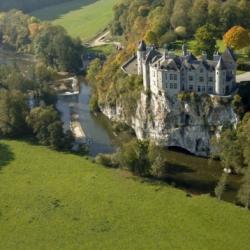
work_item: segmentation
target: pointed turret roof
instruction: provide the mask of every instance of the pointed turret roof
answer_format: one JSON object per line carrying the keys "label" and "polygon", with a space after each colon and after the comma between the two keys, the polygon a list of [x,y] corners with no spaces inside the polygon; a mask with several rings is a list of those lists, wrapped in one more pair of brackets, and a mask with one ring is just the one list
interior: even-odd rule
{"label": "pointed turret roof", "polygon": [[236,58],[234,53],[232,49],[227,47],[222,56],[223,56],[223,58],[225,62],[229,61],[230,63],[230,60],[236,61]]}
{"label": "pointed turret roof", "polygon": [[146,51],[146,44],[144,40],[142,40],[139,42],[138,51]]}
{"label": "pointed turret roof", "polygon": [[223,59],[222,58],[221,56],[216,66],[216,69],[219,70],[224,70],[228,68],[226,66]]}

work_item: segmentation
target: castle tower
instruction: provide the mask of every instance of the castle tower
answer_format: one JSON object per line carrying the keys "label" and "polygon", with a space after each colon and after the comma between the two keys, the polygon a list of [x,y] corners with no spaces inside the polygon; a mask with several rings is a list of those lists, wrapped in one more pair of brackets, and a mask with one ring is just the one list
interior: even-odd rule
{"label": "castle tower", "polygon": [[144,41],[142,41],[144,40],[140,41],[137,52],[137,59],[138,75],[141,75],[143,71],[142,66],[146,56],[146,45]]}
{"label": "castle tower", "polygon": [[185,43],[183,43],[182,48],[182,54],[183,56],[187,56],[188,54],[187,47]]}
{"label": "castle tower", "polygon": [[215,71],[216,76],[215,79],[215,93],[218,95],[224,95],[225,93],[225,86],[226,71],[226,67],[224,62],[221,56],[216,66]]}

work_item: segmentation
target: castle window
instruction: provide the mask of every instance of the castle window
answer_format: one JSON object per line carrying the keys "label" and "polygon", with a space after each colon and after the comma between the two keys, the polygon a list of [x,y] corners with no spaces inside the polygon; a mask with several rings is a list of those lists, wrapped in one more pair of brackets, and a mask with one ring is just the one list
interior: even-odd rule
{"label": "castle window", "polygon": [[201,88],[198,84],[197,89],[197,91],[200,92],[201,90]]}
{"label": "castle window", "polygon": [[177,89],[177,83],[174,83],[174,88]]}
{"label": "castle window", "polygon": [[191,74],[189,77],[189,81],[193,81],[193,76]]}
{"label": "castle window", "polygon": [[209,82],[213,82],[213,77],[209,77]]}
{"label": "castle window", "polygon": [[204,86],[202,86],[202,92],[205,93],[206,91],[206,87]]}
{"label": "castle window", "polygon": [[204,77],[201,77],[199,78],[200,82],[204,82]]}
{"label": "castle window", "polygon": [[189,85],[189,91],[193,91],[193,85]]}
{"label": "castle window", "polygon": [[178,75],[174,74],[174,80],[177,80],[177,76]]}
{"label": "castle window", "polygon": [[200,72],[201,73],[203,73],[203,69],[201,67]]}
{"label": "castle window", "polygon": [[170,89],[174,89],[172,88],[174,87],[172,81],[170,84]]}
{"label": "castle window", "polygon": [[211,93],[213,93],[213,87],[211,86],[208,87],[208,92]]}

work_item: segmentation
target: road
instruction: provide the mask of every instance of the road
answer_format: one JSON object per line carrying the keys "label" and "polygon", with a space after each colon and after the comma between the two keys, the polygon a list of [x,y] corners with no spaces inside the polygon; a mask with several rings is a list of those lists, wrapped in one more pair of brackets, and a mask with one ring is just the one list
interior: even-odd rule
{"label": "road", "polygon": [[250,82],[250,72],[246,72],[242,74],[236,76],[236,81],[237,83],[244,82]]}
{"label": "road", "polygon": [[101,34],[90,43],[90,47],[95,47],[105,45],[112,44],[119,48],[123,47],[122,46],[120,42],[110,40],[109,38],[110,34],[110,31],[105,31],[105,32]]}

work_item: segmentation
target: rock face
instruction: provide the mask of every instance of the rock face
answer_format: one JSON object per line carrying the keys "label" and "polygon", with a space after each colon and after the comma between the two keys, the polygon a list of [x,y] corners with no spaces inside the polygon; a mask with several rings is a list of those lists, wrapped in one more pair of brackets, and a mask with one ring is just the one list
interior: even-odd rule
{"label": "rock face", "polygon": [[149,96],[142,92],[140,99],[138,102],[136,113],[129,121],[125,118],[122,105],[118,103],[115,107],[101,107],[102,112],[110,119],[114,121],[124,122],[131,126],[134,129],[138,139],[148,139],[152,140],[158,144],[164,146],[169,147],[173,146],[183,148],[196,155],[203,156],[208,156],[211,150],[210,141],[211,138],[214,134],[219,135],[222,127],[237,124],[238,118],[231,105],[231,97],[203,96],[190,95],[186,98],[176,97],[172,98],[162,95],[157,95],[152,94]]}

